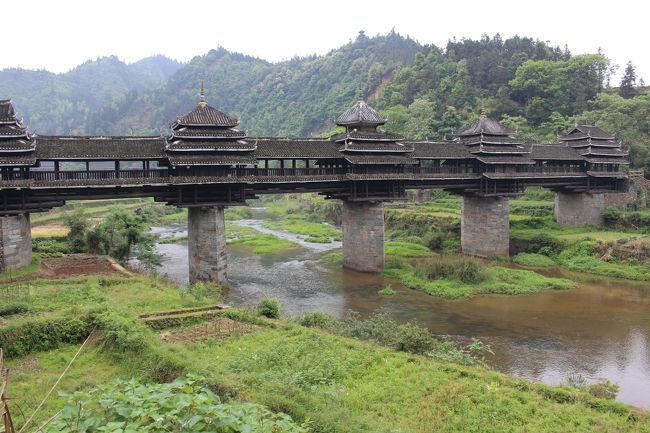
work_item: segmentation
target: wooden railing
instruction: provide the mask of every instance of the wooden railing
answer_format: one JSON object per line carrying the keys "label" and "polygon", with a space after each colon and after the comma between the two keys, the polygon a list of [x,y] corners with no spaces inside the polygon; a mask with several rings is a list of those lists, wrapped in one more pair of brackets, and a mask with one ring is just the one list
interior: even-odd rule
{"label": "wooden railing", "polygon": [[92,171],[30,171],[27,178],[39,181],[74,180],[100,180],[123,179],[135,179],[142,178],[151,179],[167,177],[170,176],[168,170],[126,170],[118,171],[98,170]]}
{"label": "wooden railing", "polygon": [[[477,175],[481,174],[470,167],[462,166],[402,166],[380,165],[359,165],[355,166],[326,168],[315,167],[309,168],[235,168],[217,167],[213,170],[206,170],[206,167],[199,167],[200,171],[194,174],[186,174],[180,173],[175,175],[186,177],[286,177],[288,181],[292,177],[323,176],[338,176],[347,174],[370,175],[398,175],[402,174],[421,175],[454,175],[458,174]],[[94,181],[124,179],[159,179],[171,176],[170,170],[165,169],[148,170],[122,170],[118,171],[108,170],[72,171],[2,171],[0,180],[31,180],[49,182],[75,180],[85,180]],[[557,175],[577,173],[587,173],[580,167],[546,166],[527,166],[520,171],[508,172],[485,172],[487,174],[517,177],[528,174],[536,174]]]}

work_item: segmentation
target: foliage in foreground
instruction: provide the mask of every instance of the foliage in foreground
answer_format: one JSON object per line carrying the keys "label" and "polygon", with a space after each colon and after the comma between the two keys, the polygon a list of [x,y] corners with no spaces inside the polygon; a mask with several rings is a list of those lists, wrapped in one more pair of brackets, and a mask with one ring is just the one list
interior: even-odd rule
{"label": "foliage in foreground", "polygon": [[62,432],[77,432],[82,433],[99,432],[132,433],[145,431],[150,433],[165,432],[207,432],[220,433],[243,432],[274,433],[278,432],[295,433],[307,432],[305,428],[294,423],[288,415],[271,413],[261,406],[249,403],[222,403],[217,395],[201,384],[199,377],[189,376],[164,384],[144,384],[134,380],[127,381],[117,380],[109,384],[99,386],[89,392],[77,392],[68,396],[68,404],[62,409],[61,414],[44,431],[49,433]]}

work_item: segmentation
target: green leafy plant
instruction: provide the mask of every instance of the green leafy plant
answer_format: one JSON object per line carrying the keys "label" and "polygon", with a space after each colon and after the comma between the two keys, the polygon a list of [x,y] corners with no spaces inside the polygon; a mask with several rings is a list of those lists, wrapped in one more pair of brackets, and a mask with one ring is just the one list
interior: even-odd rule
{"label": "green leafy plant", "polygon": [[263,433],[302,433],[307,431],[305,427],[294,423],[289,416],[281,413],[273,413],[262,406],[248,403],[222,403],[217,395],[201,384],[202,378],[190,375],[165,384],[147,384],[132,380],[128,381],[118,380],[98,387],[90,391],[82,391],[63,395],[68,397],[68,402],[56,419],[45,428],[46,433],[64,432],[77,433],[106,432],[119,433],[136,432],[160,433],[167,432],[187,433],[202,432],[227,433],[238,432]]}
{"label": "green leafy plant", "polygon": [[281,309],[280,303],[277,299],[271,298],[263,298],[259,303],[257,309],[259,314],[266,317],[276,319],[280,317]]}

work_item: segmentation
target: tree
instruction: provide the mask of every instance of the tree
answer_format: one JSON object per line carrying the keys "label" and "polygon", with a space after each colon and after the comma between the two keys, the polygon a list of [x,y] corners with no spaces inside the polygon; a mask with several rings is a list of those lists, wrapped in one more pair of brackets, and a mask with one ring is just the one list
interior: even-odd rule
{"label": "tree", "polygon": [[632,98],[638,94],[635,88],[636,84],[636,72],[634,67],[631,61],[628,61],[622,78],[620,83],[619,92],[620,96],[627,99]]}

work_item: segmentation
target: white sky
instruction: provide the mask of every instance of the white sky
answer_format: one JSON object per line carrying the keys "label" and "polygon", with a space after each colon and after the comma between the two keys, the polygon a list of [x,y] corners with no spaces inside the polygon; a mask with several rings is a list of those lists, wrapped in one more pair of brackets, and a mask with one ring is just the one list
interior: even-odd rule
{"label": "white sky", "polygon": [[355,38],[359,30],[365,30],[367,35],[385,34],[392,28],[421,42],[442,46],[452,37],[479,38],[482,33],[500,33],[504,39],[515,34],[532,37],[562,46],[568,44],[573,54],[596,52],[600,46],[606,55],[622,68],[630,58],[637,68],[637,74],[650,83],[650,58],[647,45],[650,40],[650,1],[556,0],[519,1],[501,0],[446,0],[442,1],[410,0],[325,0],[321,1],[255,0],[214,1],[200,0],[21,0],[13,3],[9,19],[3,20],[4,42],[0,59],[0,68],[17,67],[64,72],[89,59],[113,54],[129,63],[159,53],[184,62],[219,46],[272,61],[288,59],[296,55],[323,54]]}

